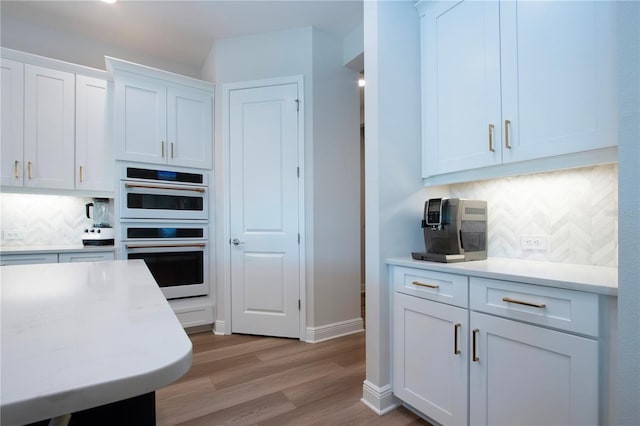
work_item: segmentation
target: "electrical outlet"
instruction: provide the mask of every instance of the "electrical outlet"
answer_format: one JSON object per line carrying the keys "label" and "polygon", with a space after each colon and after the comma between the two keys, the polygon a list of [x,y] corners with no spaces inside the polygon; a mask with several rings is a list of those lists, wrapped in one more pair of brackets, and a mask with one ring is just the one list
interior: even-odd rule
{"label": "electrical outlet", "polygon": [[4,240],[22,240],[24,237],[24,231],[20,229],[13,229],[9,230],[5,230],[4,233]]}
{"label": "electrical outlet", "polygon": [[521,248],[527,250],[540,250],[547,251],[547,236],[542,235],[522,235],[521,238]]}

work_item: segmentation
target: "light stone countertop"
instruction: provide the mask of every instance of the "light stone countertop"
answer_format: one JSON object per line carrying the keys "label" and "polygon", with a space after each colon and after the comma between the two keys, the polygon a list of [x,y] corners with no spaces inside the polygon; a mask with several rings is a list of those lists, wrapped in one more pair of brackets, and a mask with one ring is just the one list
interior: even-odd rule
{"label": "light stone countertop", "polygon": [[177,380],[189,370],[192,359],[192,345],[160,289],[142,260],[6,266],[1,267],[1,380],[0,395],[1,425],[6,426],[28,423],[77,411],[152,392]]}
{"label": "light stone countertop", "polygon": [[522,260],[501,258],[489,258],[485,260],[454,263],[442,263],[426,261],[418,261],[408,257],[386,259],[386,263],[390,265],[403,266],[441,272],[485,278],[518,282],[566,289],[583,291],[606,295],[617,296],[618,280],[618,268],[548,262]]}

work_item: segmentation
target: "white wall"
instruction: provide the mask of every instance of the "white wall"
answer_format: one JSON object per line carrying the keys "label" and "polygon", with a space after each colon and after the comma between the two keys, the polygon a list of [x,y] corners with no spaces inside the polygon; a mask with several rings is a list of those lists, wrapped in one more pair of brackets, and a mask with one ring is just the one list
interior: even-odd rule
{"label": "white wall", "polygon": [[[76,34],[61,31],[57,31],[47,27],[34,25],[14,18],[3,21],[2,46],[21,51],[98,69],[105,70],[106,66],[104,57],[109,56],[196,78],[200,78],[200,69],[173,61],[164,61],[151,54],[147,54],[138,50],[119,48],[95,39],[80,37]],[[17,34],[23,36],[13,37]]]}
{"label": "white wall", "polygon": [[385,258],[410,255],[411,251],[422,251],[424,245],[420,230],[420,219],[425,193],[421,180],[420,139],[420,77],[419,18],[412,1],[364,2],[364,32],[366,87],[365,92],[365,114],[366,132],[365,136],[366,234],[366,380],[364,384],[363,401],[379,413],[393,407],[395,402],[390,390],[390,344],[389,315],[390,291]]}
{"label": "white wall", "polygon": [[308,326],[315,327],[360,318],[360,131],[358,73],[343,65],[342,40],[314,29],[313,36],[313,219],[314,316],[309,319]]}
{"label": "white wall", "polygon": [[226,83],[257,80],[297,75],[304,75],[305,144],[304,163],[305,194],[306,290],[306,323],[309,328],[359,318],[359,225],[359,195],[358,176],[359,123],[357,75],[342,65],[342,41],[312,28],[303,28],[244,37],[218,40],[213,47],[202,71],[203,78],[215,82],[218,88],[215,110],[216,130],[215,141],[216,231],[217,251],[218,255],[217,320],[224,321],[225,314],[221,302],[224,298],[224,282],[229,278],[223,274],[229,262],[228,248],[224,236],[224,212],[227,207],[222,196],[227,189],[224,180],[226,168],[222,132],[222,86]]}
{"label": "white wall", "polygon": [[619,281],[618,300],[618,361],[617,384],[617,424],[636,425],[640,423],[640,219],[640,2],[620,2],[620,12],[618,16],[619,39],[618,50],[619,65],[618,69],[619,89],[618,93],[619,129]]}

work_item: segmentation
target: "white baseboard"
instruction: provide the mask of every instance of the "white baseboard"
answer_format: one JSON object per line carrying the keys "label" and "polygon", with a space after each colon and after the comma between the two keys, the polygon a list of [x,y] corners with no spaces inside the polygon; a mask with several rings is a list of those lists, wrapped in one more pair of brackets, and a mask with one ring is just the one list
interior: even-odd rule
{"label": "white baseboard", "polygon": [[383,415],[402,405],[400,401],[393,394],[390,383],[382,387],[379,387],[366,380],[363,383],[363,395],[361,402],[367,406],[373,411],[379,415]]}
{"label": "white baseboard", "polygon": [[306,327],[306,338],[303,340],[309,343],[317,343],[339,337],[364,331],[362,317],[350,320],[344,321],[326,325],[315,327]]}
{"label": "white baseboard", "polygon": [[221,335],[230,334],[226,332],[225,322],[223,321],[219,321],[219,320],[214,322],[213,333],[216,335]]}

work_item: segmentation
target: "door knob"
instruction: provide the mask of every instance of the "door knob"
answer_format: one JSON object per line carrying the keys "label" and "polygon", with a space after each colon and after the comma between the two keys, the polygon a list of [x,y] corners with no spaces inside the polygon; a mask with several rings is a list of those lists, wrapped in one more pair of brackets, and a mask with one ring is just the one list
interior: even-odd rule
{"label": "door knob", "polygon": [[232,244],[238,246],[236,245],[244,244],[244,242],[241,242],[238,238],[234,238],[231,242]]}

